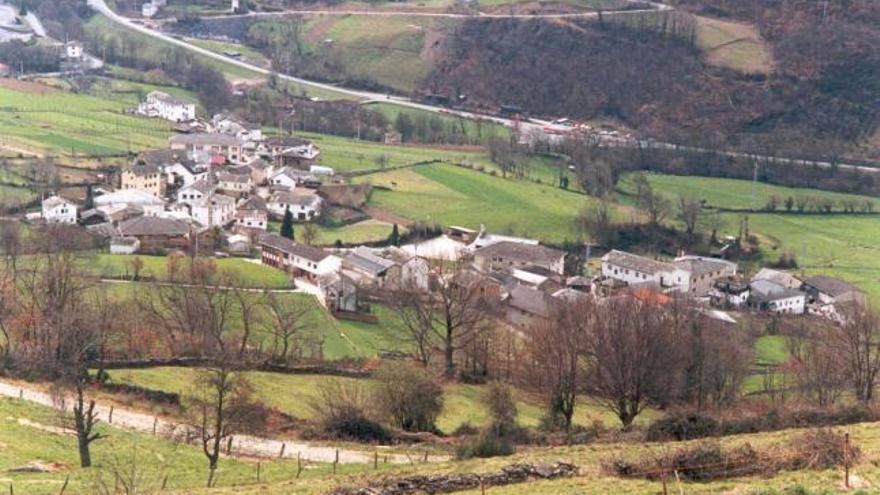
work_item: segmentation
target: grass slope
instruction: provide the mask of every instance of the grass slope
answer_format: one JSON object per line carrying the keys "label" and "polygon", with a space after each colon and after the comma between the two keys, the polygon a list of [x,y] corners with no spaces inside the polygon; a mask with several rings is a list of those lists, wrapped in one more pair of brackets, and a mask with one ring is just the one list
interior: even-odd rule
{"label": "grass slope", "polygon": [[[4,492],[34,495],[58,495],[66,477],[70,477],[69,484],[64,493],[84,495],[98,493],[93,481],[99,476],[108,481],[111,489],[114,485],[110,467],[115,464],[129,470],[133,461],[144,481],[157,487],[167,475],[167,488],[163,493],[184,492],[204,486],[207,475],[207,461],[199,448],[162,439],[151,435],[117,429],[100,422],[97,430],[109,436],[92,444],[93,467],[88,469],[79,468],[75,437],[69,434],[51,433],[45,430],[58,425],[59,416],[51,409],[14,399],[0,398],[0,470],[3,474],[0,483]],[[256,461],[223,458],[220,462],[218,484],[226,487],[256,484]],[[262,479],[276,482],[293,479],[296,472],[296,460],[265,462],[261,467]],[[9,471],[33,461],[59,463],[60,471],[53,473],[13,473]],[[310,463],[303,474],[304,478],[328,476],[331,467],[324,465]],[[349,473],[368,468],[361,466],[343,466],[342,470]]]}
{"label": "grass slope", "polygon": [[773,69],[773,60],[770,50],[754,26],[747,24],[697,16],[697,46],[704,51],[706,60],[709,64],[728,68],[749,74],[769,74]]}
{"label": "grass slope", "polygon": [[[796,255],[800,268],[799,272],[807,276],[820,274],[838,277],[864,289],[874,301],[880,299],[880,217],[873,215],[849,214],[819,215],[756,212],[752,213],[727,213],[723,215],[725,226],[721,234],[736,235],[740,218],[748,214],[750,231],[761,239],[765,263],[775,261],[784,251]],[[650,174],[648,178],[653,187],[673,200],[680,195],[693,195],[706,200],[707,204],[715,207],[745,209],[751,205],[751,181],[694,177],[669,176]],[[830,198],[836,201],[845,198],[876,201],[876,199],[815,190],[788,188],[758,183],[756,203],[761,207],[772,193],[781,197],[805,195]],[[625,180],[620,187],[625,191],[630,190],[631,180]]]}
{"label": "grass slope", "polygon": [[[260,398],[268,404],[296,417],[304,419],[314,419],[314,412],[310,405],[318,396],[321,385],[333,380],[341,380],[348,383],[359,383],[367,389],[374,383],[371,379],[343,379],[325,376],[305,375],[285,375],[261,372],[248,372],[247,376]],[[455,429],[464,424],[480,427],[489,425],[489,413],[482,402],[483,386],[452,383],[444,386],[444,409],[436,424],[444,433],[452,433]],[[110,377],[114,382],[131,384],[176,393],[187,393],[196,371],[188,368],[153,368],[151,369],[113,370]],[[577,406],[574,420],[576,424],[589,425],[598,420],[611,427],[618,422],[614,416],[589,399],[582,399]],[[519,392],[517,398],[519,421],[524,426],[537,427],[545,411],[538,398]],[[637,419],[637,424],[645,424],[656,416],[657,412],[649,410]]]}
{"label": "grass slope", "polygon": [[169,122],[130,116],[122,112],[130,106],[121,101],[56,91],[48,89],[38,96],[31,91],[21,91],[0,86],[0,146],[8,144],[50,154],[105,155],[116,154],[143,149],[166,146],[170,130]]}
{"label": "grass slope", "polygon": [[370,204],[409,218],[433,223],[479,228],[482,223],[492,231],[535,237],[550,242],[560,242],[565,239],[579,239],[582,235],[574,230],[574,221],[579,211],[594,200],[581,194],[531,182],[508,179],[449,165],[431,165],[369,175],[357,179],[386,187],[391,190],[375,190]]}

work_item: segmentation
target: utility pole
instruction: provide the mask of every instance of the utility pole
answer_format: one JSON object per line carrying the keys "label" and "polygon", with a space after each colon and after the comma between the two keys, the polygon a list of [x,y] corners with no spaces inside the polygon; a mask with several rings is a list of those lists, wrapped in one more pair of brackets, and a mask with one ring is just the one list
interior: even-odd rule
{"label": "utility pole", "polygon": [[753,179],[751,195],[752,196],[751,201],[751,208],[753,212],[756,211],[757,184],[758,180],[758,162],[756,158],[754,162],[753,175]]}

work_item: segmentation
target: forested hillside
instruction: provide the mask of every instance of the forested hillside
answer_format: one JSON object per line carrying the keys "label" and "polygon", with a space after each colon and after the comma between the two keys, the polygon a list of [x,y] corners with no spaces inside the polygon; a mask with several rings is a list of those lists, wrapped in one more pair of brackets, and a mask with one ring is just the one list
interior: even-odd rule
{"label": "forested hillside", "polygon": [[582,118],[611,117],[658,137],[695,142],[720,141],[728,145],[742,145],[787,151],[841,153],[876,132],[880,110],[880,21],[880,3],[869,0],[841,2],[824,11],[813,2],[798,0],[765,1],[757,4],[716,0],[682,0],[682,7],[701,15],[711,15],[742,22],[754,22],[769,45],[775,62],[769,75],[743,74],[732,70],[709,66],[686,32],[665,33],[649,22],[642,26],[597,21],[565,23],[473,20],[464,24],[455,37],[448,37],[444,60],[437,63],[425,86],[435,91],[463,90],[474,100],[495,104],[508,103],[521,105],[536,114],[563,115]]}

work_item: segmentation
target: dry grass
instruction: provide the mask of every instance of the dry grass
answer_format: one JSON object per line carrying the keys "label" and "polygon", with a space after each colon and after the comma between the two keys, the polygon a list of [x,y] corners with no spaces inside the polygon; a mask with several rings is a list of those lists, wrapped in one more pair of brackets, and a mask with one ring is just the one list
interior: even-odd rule
{"label": "dry grass", "polygon": [[773,60],[769,49],[754,26],[748,24],[714,19],[703,17],[698,17],[697,45],[706,53],[706,61],[711,65],[729,68],[745,73],[754,74],[769,74],[773,68]]}

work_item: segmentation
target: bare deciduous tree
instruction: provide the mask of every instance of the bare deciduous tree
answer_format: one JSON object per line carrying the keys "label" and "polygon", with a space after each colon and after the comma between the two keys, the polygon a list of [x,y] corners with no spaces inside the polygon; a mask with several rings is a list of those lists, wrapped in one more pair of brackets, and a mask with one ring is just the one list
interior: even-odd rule
{"label": "bare deciduous tree", "polygon": [[277,294],[271,293],[266,296],[265,305],[269,316],[265,321],[264,330],[272,336],[272,359],[279,363],[288,363],[291,349],[300,349],[305,340],[304,331],[308,323],[308,308],[295,299],[291,300],[279,298]]}
{"label": "bare deciduous tree", "polygon": [[587,339],[586,329],[596,324],[596,306],[587,300],[569,307],[560,307],[552,318],[538,323],[527,331],[527,343],[518,376],[521,384],[528,388],[541,394],[546,401],[548,426],[570,430],[578,393],[581,389],[584,370],[582,359],[585,351],[584,345]]}
{"label": "bare deciduous tree", "polygon": [[865,403],[871,402],[880,372],[880,320],[872,310],[865,306],[857,306],[844,315],[844,323],[831,329],[828,333],[827,341],[842,360],[847,378],[857,399]]}
{"label": "bare deciduous tree", "polygon": [[675,325],[671,320],[669,313],[659,304],[630,297],[609,298],[597,306],[596,315],[589,326],[585,342],[589,371],[586,382],[587,388],[602,404],[619,418],[624,428],[629,428],[636,417],[650,404],[663,404],[676,395],[681,375],[681,361],[677,355],[678,344]]}
{"label": "bare deciduous tree", "polygon": [[187,416],[189,425],[196,434],[203,451],[208,460],[209,472],[207,486],[213,486],[220,456],[225,442],[234,434],[259,432],[264,428],[266,419],[264,408],[254,399],[251,386],[241,373],[237,372],[231,364],[231,359],[220,358],[214,366],[199,371],[187,407]]}

